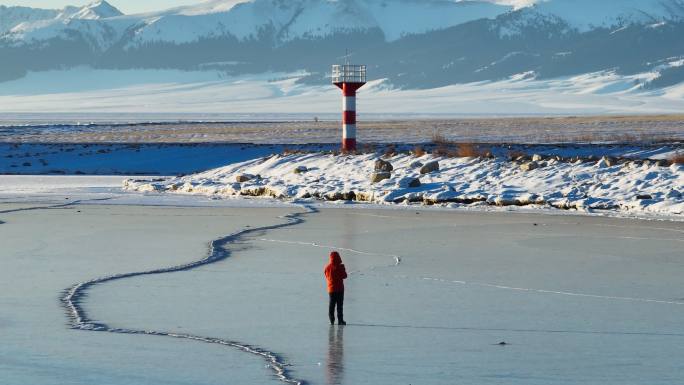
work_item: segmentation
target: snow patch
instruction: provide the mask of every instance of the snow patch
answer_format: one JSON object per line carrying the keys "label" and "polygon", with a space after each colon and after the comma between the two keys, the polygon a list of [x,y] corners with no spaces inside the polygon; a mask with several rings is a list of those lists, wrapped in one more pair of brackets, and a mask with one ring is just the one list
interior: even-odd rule
{"label": "snow patch", "polygon": [[[192,175],[154,182],[142,180],[126,180],[123,189],[131,191],[149,191],[205,195],[217,197],[244,196],[263,196],[281,199],[355,200],[379,204],[405,204],[413,202],[428,204],[448,204],[551,207],[586,212],[602,210],[632,214],[650,214],[676,216],[684,215],[684,167],[677,165],[664,167],[651,162],[629,162],[617,165],[606,161],[569,163],[550,160],[536,162],[536,167],[525,172],[519,163],[500,159],[442,158],[428,155],[418,158],[403,153],[387,159],[394,167],[391,178],[375,183],[369,181],[378,155],[370,154],[353,156],[314,153],[301,155],[276,155],[235,164]],[[439,161],[439,170],[422,175],[411,164],[418,160],[424,163]],[[396,181],[409,177],[420,178],[421,187],[405,188]],[[237,175],[249,175],[257,176],[239,184]],[[292,172],[302,166],[309,170],[304,173]]]}

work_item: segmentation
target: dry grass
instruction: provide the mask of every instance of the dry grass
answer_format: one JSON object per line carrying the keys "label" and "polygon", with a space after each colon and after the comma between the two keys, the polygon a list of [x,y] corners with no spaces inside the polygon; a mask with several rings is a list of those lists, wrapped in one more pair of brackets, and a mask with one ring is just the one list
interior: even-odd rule
{"label": "dry grass", "polygon": [[391,157],[397,155],[398,153],[395,146],[393,145],[388,145],[383,153],[383,157]]}
{"label": "dry grass", "polygon": [[483,155],[481,151],[477,147],[477,146],[471,143],[460,143],[457,147],[456,152],[458,157],[479,157]]}
{"label": "dry grass", "polygon": [[669,159],[672,163],[677,164],[684,164],[684,153],[677,153]]}
{"label": "dry grass", "polygon": [[413,148],[412,153],[415,157],[420,157],[425,155],[426,153],[425,149],[421,146],[418,145]]}
{"label": "dry grass", "polygon": [[364,154],[368,154],[377,152],[377,146],[373,144],[368,143],[364,143],[361,145],[360,152]]}
{"label": "dry grass", "polygon": [[443,135],[440,131],[437,131],[433,133],[432,138],[432,143],[433,143],[438,146],[452,146],[456,144],[456,142],[452,140],[447,139],[447,137]]}
{"label": "dry grass", "polygon": [[292,148],[284,147],[281,153],[283,155],[289,155],[306,154],[311,153],[311,151],[302,149]]}
{"label": "dry grass", "polygon": [[528,155],[527,154],[523,152],[517,150],[513,150],[508,152],[508,156],[511,161],[516,159],[522,156],[524,157]]}

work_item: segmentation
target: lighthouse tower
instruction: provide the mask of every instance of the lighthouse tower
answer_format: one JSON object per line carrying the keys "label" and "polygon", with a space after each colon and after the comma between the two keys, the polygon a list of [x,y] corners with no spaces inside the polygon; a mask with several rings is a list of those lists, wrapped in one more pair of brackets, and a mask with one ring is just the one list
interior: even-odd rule
{"label": "lighthouse tower", "polygon": [[356,91],[366,83],[366,65],[361,65],[345,64],[343,65],[333,65],[332,70],[332,83],[341,89],[343,93],[343,116],[342,123],[343,127],[342,142],[342,151],[356,151]]}

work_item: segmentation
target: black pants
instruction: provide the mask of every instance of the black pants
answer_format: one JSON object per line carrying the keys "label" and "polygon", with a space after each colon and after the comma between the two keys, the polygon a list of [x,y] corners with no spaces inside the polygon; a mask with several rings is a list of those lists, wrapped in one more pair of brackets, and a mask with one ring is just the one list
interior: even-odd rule
{"label": "black pants", "polygon": [[343,309],[344,295],[344,291],[340,292],[334,293],[329,293],[330,298],[329,305],[329,318],[332,325],[335,320],[335,316],[334,312],[336,306],[337,310],[338,321],[344,321]]}

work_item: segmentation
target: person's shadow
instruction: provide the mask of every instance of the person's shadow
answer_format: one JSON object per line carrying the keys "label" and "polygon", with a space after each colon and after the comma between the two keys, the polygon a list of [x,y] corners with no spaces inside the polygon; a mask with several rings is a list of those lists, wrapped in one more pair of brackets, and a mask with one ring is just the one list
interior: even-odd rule
{"label": "person's shadow", "polygon": [[338,385],[342,384],[344,375],[344,341],[343,339],[344,327],[340,326],[335,327],[331,325],[329,332],[329,345],[326,369],[326,384],[331,385]]}

